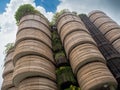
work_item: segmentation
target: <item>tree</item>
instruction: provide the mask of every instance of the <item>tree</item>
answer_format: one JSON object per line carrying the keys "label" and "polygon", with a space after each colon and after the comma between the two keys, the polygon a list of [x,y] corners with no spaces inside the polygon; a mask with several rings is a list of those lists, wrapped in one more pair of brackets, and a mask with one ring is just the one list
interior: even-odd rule
{"label": "tree", "polygon": [[6,49],[5,50],[5,54],[7,54],[9,50],[13,48],[14,47],[14,43],[9,43],[5,45]]}
{"label": "tree", "polygon": [[42,14],[31,5],[29,4],[23,4],[25,5],[21,5],[18,9],[15,14],[15,18],[17,23],[18,24],[21,18],[26,15],[31,14]]}

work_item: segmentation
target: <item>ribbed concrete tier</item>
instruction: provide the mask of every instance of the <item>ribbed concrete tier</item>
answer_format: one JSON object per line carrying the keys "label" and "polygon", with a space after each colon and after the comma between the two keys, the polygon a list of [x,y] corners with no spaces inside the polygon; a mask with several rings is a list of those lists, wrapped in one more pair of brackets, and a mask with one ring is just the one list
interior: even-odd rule
{"label": "ribbed concrete tier", "polygon": [[92,14],[90,18],[92,21],[93,22],[95,22],[95,20],[101,17],[107,17],[105,13],[98,12],[94,13],[94,17]]}
{"label": "ribbed concrete tier", "polygon": [[13,77],[13,72],[10,73],[4,76],[4,80],[3,81],[1,90],[8,90],[9,88],[14,86],[12,81]]}
{"label": "ribbed concrete tier", "polygon": [[42,17],[37,15],[28,15],[24,17],[23,17],[20,22],[19,25],[18,30],[18,34],[21,30],[26,29],[32,29],[30,28],[35,29],[37,29],[43,32],[49,37],[51,38],[51,34],[50,29],[48,22],[49,21],[45,21],[47,20]]}
{"label": "ribbed concrete tier", "polygon": [[18,90],[58,90],[57,87],[56,83],[55,83],[52,81],[48,79],[39,77],[30,77],[32,78],[28,78],[22,81],[18,86]]}
{"label": "ribbed concrete tier", "polygon": [[14,49],[16,48],[14,48],[10,49],[7,53],[6,58],[5,56],[5,60],[4,67],[9,61],[13,60],[14,53]]}
{"label": "ribbed concrete tier", "polygon": [[12,87],[7,90],[19,90],[15,87]]}
{"label": "ribbed concrete tier", "polygon": [[73,32],[78,31],[84,31],[88,33],[90,33],[88,31],[83,24],[80,23],[75,21],[71,21],[67,23],[66,23],[61,30],[61,31],[60,35],[62,43],[64,43],[64,41],[67,36],[68,35]]}
{"label": "ribbed concrete tier", "polygon": [[112,44],[116,50],[120,53],[120,35],[119,37],[120,34],[118,31],[117,35],[113,35],[116,37],[118,37],[118,38],[113,41],[115,42],[112,42]]}
{"label": "ribbed concrete tier", "polygon": [[116,29],[120,29],[120,26],[114,22],[109,22],[111,23],[106,23],[102,25],[99,29],[100,31],[101,29],[101,31],[104,35],[108,33],[108,32],[113,30]]}
{"label": "ribbed concrete tier", "polygon": [[67,36],[64,41],[64,45],[67,56],[69,57],[69,54],[75,47],[85,43],[90,43],[96,45],[96,42],[92,39],[91,35],[83,31],[76,31],[74,32],[73,32],[68,35]]}
{"label": "ribbed concrete tier", "polygon": [[42,42],[48,46],[48,47],[52,48],[51,41],[51,39],[43,32],[37,29],[34,29],[30,28],[28,29],[24,29],[19,32],[16,37],[16,44],[17,44],[23,40],[30,39],[37,40]]}
{"label": "ribbed concrete tier", "polygon": [[14,69],[13,62],[11,59],[10,61],[6,63],[4,67],[5,67],[3,73],[3,78],[8,74],[12,72],[13,72]]}
{"label": "ribbed concrete tier", "polygon": [[55,66],[48,60],[39,56],[31,55],[27,55],[29,56],[23,56],[22,58],[18,59],[15,65],[16,65],[14,71],[13,77],[13,81],[16,87],[22,80],[24,80],[26,78],[35,76],[39,76],[44,77],[50,79],[54,81],[56,80],[55,70]]}
{"label": "ribbed concrete tier", "polygon": [[17,45],[14,53],[14,57],[13,62],[15,66],[16,61],[20,58],[27,55],[38,55],[43,57],[49,60],[54,63],[54,61],[52,51],[50,48],[43,43],[39,41],[33,40],[24,40],[22,41],[18,44]]}
{"label": "ribbed concrete tier", "polygon": [[[96,17],[99,17],[99,16],[106,16],[106,14],[103,12],[99,10],[93,10],[93,11],[91,11],[90,13],[88,13],[88,15],[92,21],[93,23],[93,20],[95,20],[96,19]],[[93,16],[93,15],[95,15]],[[95,17],[94,16],[95,16]]]}
{"label": "ribbed concrete tier", "polygon": [[66,13],[62,14],[62,15],[58,17],[57,24],[58,33],[60,34],[61,32],[62,27],[63,29],[63,26],[70,22],[77,22],[83,24],[81,20],[80,21],[79,17],[74,14],[70,13]]}
{"label": "ribbed concrete tier", "polygon": [[28,20],[33,20],[38,21],[48,26],[49,28],[49,22],[44,16],[40,15],[30,14],[31,15],[26,15],[22,17],[19,24],[20,24],[25,21]]}
{"label": "ribbed concrete tier", "polygon": [[81,88],[81,90],[113,90],[109,88],[113,87],[115,88],[117,87],[117,83],[115,79],[114,80],[113,76],[108,69],[104,63],[98,62],[92,62],[94,63],[89,63],[87,64],[78,71],[77,77],[79,84]]}
{"label": "ribbed concrete tier", "polygon": [[[120,48],[119,45],[120,47],[120,43],[118,42],[120,38],[120,26],[109,17],[106,15],[104,15],[96,19],[95,19],[97,16],[95,14],[99,12],[91,12],[90,13],[89,17],[92,22],[93,22],[93,19],[95,20],[94,23],[97,28],[99,28],[99,29],[105,36],[110,42],[119,53],[120,51],[118,48]],[[104,12],[100,11],[99,13],[103,14],[102,13]],[[95,17],[95,18],[91,18],[91,17]]]}
{"label": "ribbed concrete tier", "polygon": [[120,28],[118,29],[116,29],[112,30],[105,34],[105,36],[108,40],[109,38],[109,41],[112,43],[118,39],[120,39]]}
{"label": "ribbed concrete tier", "polygon": [[76,75],[78,70],[82,67],[84,67],[85,64],[86,66],[86,64],[91,62],[91,63],[96,61],[104,63],[106,63],[105,59],[104,58],[100,52],[97,47],[92,44],[86,43],[87,44],[82,44],[76,47],[71,51],[69,59],[70,59],[70,63],[74,73]]}
{"label": "ribbed concrete tier", "polygon": [[120,53],[120,39],[116,39],[118,40],[114,41],[112,45],[113,45],[116,50]]}
{"label": "ribbed concrete tier", "polygon": [[100,28],[103,24],[108,23],[115,23],[111,18],[105,17],[101,17],[97,19],[94,21],[94,23],[96,26],[96,27]]}

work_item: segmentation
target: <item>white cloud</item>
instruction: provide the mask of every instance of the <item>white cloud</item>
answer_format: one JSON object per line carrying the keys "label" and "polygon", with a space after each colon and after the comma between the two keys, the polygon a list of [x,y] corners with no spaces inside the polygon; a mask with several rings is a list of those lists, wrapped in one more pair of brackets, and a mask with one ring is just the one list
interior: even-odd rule
{"label": "white cloud", "polygon": [[120,18],[119,20],[120,14],[119,10],[118,12],[113,11],[115,10],[114,9],[113,10],[108,2],[111,2],[108,0],[60,0],[61,2],[57,7],[57,11],[59,11],[63,9],[69,9],[71,11],[75,11],[80,14],[80,13],[84,13],[88,14],[90,11],[95,10],[99,10],[103,11],[107,14],[114,20],[120,24]]}
{"label": "white cloud", "polygon": [[[34,2],[34,0],[11,0],[9,4],[8,3],[4,13],[2,14],[0,14],[0,30],[1,28],[0,32],[1,30],[0,35],[0,72],[4,71],[3,70],[3,66],[4,60],[5,55],[3,53],[5,49],[5,47],[4,47],[7,43],[14,42],[16,37],[17,28],[16,23],[14,16],[15,13],[19,6],[23,4],[31,4],[35,7],[50,20],[51,20],[51,19],[53,15],[53,13],[51,12],[46,12],[44,8],[40,6],[36,6]],[[1,89],[2,79],[2,73],[0,73],[0,87]]]}
{"label": "white cloud", "polygon": [[[0,47],[0,58],[1,56],[0,61],[0,72],[4,71],[3,70],[4,58],[5,54],[4,53],[5,47],[4,47],[7,43],[12,42],[14,42],[15,38],[16,34],[15,36],[16,31],[14,30],[12,30],[12,31],[8,33],[0,32],[0,44],[1,42]],[[1,88],[2,80],[2,73],[0,73],[0,86]]]}
{"label": "white cloud", "polygon": [[[101,0],[98,0],[97,1],[96,3],[95,1],[97,0],[94,0],[92,0],[92,2],[89,0],[73,0],[75,1],[71,0],[59,0],[62,2],[58,5],[57,10],[58,11],[59,11],[65,8],[69,9],[71,11],[77,11],[79,13],[88,13],[92,8],[97,7],[97,6],[97,2],[99,2]],[[92,3],[94,2],[95,2],[95,4],[93,6]],[[89,6],[89,7],[88,8],[88,6]]]}
{"label": "white cloud", "polygon": [[48,18],[49,21],[51,21],[53,16],[53,13],[51,12],[46,12],[46,11],[43,7],[39,6],[37,6],[36,9],[40,11],[44,16]]}

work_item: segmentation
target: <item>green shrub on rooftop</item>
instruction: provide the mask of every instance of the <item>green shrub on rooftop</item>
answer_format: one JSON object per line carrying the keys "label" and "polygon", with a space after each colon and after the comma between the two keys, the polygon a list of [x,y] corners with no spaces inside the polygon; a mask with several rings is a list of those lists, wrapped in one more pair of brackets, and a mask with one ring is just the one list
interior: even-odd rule
{"label": "green shrub on rooftop", "polygon": [[25,5],[21,5],[18,9],[15,14],[15,17],[17,24],[19,23],[21,18],[26,15],[31,14],[42,14],[37,10],[30,4],[23,4]]}

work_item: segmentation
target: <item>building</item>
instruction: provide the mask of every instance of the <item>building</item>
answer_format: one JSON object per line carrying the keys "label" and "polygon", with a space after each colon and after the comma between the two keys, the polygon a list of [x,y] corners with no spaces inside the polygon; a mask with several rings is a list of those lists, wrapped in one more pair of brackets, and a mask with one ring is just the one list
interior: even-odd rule
{"label": "building", "polygon": [[18,31],[16,35],[16,40],[14,48],[11,49],[6,56],[5,65],[5,69],[3,73],[4,82],[3,80],[2,90],[115,90],[119,89],[120,82],[119,79],[120,75],[119,60],[120,56],[119,52],[120,52],[119,48],[120,48],[119,42],[120,32],[120,26],[111,19],[104,13],[100,11],[94,11],[89,14],[89,17],[83,14],[79,15],[79,16],[73,13],[69,12],[63,12],[57,19],[55,26],[50,27],[49,22],[44,16],[40,15],[36,15],[30,14],[22,17],[18,26]]}

